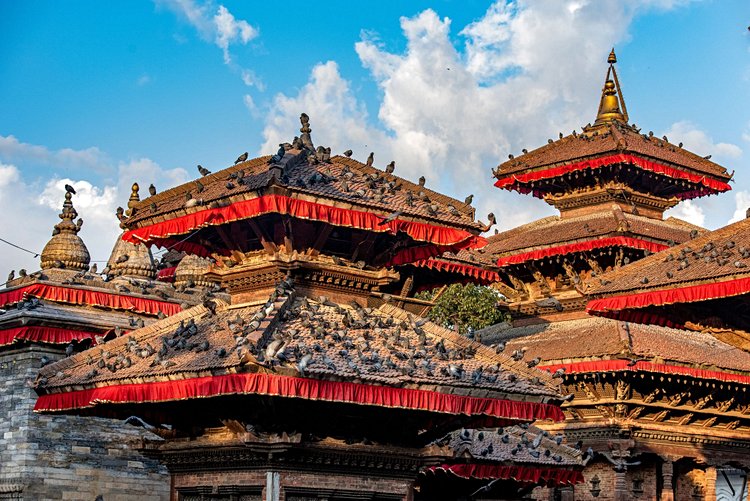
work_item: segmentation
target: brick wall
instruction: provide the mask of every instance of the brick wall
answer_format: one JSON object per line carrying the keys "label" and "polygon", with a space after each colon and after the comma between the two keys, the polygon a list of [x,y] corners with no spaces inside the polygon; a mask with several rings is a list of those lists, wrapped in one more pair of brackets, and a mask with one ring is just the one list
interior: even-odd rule
{"label": "brick wall", "polygon": [[[145,434],[142,429],[107,419],[70,416],[39,415],[32,411],[37,395],[30,386],[36,376],[42,355],[59,358],[59,353],[40,346],[31,346],[0,353],[0,498],[35,500],[82,500],[91,501],[101,493],[105,501],[154,500],[169,500],[169,477],[166,469],[153,460],[145,458],[133,451],[140,443]],[[24,486],[21,494],[2,491],[17,491],[16,486]]]}

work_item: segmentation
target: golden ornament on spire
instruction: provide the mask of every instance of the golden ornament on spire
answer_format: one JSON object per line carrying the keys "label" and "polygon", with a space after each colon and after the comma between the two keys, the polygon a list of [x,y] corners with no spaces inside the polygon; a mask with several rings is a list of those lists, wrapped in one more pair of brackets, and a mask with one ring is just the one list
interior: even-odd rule
{"label": "golden ornament on spire", "polygon": [[89,252],[78,234],[84,221],[73,222],[79,216],[72,203],[72,191],[66,191],[62,212],[58,215],[62,222],[55,225],[52,237],[42,250],[41,257],[41,269],[47,269],[54,268],[75,270],[79,271],[88,269],[90,258]]}
{"label": "golden ornament on spire", "polygon": [[622,92],[614,65],[617,61],[614,49],[614,47],[609,54],[607,60],[609,67],[606,76],[596,120],[594,126],[602,125],[613,121],[628,122],[628,116],[626,107],[623,99]]}

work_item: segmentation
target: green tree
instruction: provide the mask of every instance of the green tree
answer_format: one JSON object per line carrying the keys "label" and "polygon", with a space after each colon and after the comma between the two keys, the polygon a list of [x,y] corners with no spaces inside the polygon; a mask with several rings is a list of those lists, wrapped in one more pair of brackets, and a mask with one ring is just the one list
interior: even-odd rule
{"label": "green tree", "polygon": [[[428,316],[432,321],[447,328],[457,330],[462,334],[466,335],[470,328],[476,330],[495,324],[504,320],[507,316],[497,306],[500,296],[493,288],[471,284],[453,284],[447,287],[435,300],[435,306],[429,311]],[[425,291],[416,296],[421,299],[432,300],[438,293],[439,289],[434,289],[430,291]]]}

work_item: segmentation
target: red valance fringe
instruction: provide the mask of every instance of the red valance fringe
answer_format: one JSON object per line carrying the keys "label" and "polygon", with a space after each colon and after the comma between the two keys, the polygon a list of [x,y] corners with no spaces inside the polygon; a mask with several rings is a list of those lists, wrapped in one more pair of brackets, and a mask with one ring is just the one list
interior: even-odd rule
{"label": "red valance fringe", "polygon": [[[731,280],[674,288],[643,292],[636,294],[615,296],[592,300],[587,305],[586,309],[588,313],[601,316],[609,316],[620,313],[627,309],[635,309],[647,307],[669,305],[677,303],[685,303],[709,300],[735,296],[750,292],[750,277]],[[648,319],[652,317],[644,317]]]}
{"label": "red valance fringe", "polygon": [[639,361],[629,367],[630,360],[615,360],[605,360],[543,365],[538,368],[554,373],[558,368],[564,368],[566,373],[584,373],[617,371],[650,372],[664,374],[673,374],[705,379],[709,379],[746,384],[750,382],[750,376],[719,371],[699,369],[683,366],[653,363],[645,361]]}
{"label": "red valance fringe", "polygon": [[630,237],[617,236],[552,247],[512,255],[499,258],[497,263],[500,267],[512,264],[522,263],[528,261],[541,259],[546,257],[586,251],[615,246],[620,246],[645,250],[652,252],[658,252],[667,248],[667,245],[652,242]]}
{"label": "red valance fringe", "polygon": [[479,267],[445,261],[438,259],[425,259],[411,263],[415,266],[460,274],[478,279],[483,283],[491,283],[500,281],[498,273],[493,271],[484,269]]}
{"label": "red valance fringe", "polygon": [[92,407],[98,404],[111,403],[129,403],[164,402],[225,395],[250,394],[275,396],[379,406],[393,408],[403,408],[450,414],[480,415],[529,421],[546,418],[561,422],[564,418],[561,408],[550,404],[462,396],[415,389],[409,389],[344,382],[327,381],[270,374],[244,373],[222,375],[161,382],[114,385],[61,393],[46,394],[39,397],[34,410],[51,412]]}
{"label": "red valance fringe", "polygon": [[156,277],[157,280],[165,282],[173,282],[175,278],[176,266],[165,268],[158,271]]}
{"label": "red valance fringe", "polygon": [[67,344],[74,340],[92,339],[95,345],[95,335],[102,335],[104,334],[69,329],[41,326],[25,326],[14,328],[0,330],[0,346],[11,344],[16,341],[22,341],[37,342],[55,344]]}
{"label": "red valance fringe", "polygon": [[149,299],[127,296],[104,292],[79,289],[47,284],[36,283],[14,289],[0,292],[0,307],[22,301],[29,297],[34,297],[51,301],[71,304],[104,307],[119,310],[125,310],[152,315],[156,315],[160,311],[168,316],[182,311],[180,305],[173,303]]}
{"label": "red valance fringe", "polygon": [[543,483],[548,486],[558,486],[579,484],[585,481],[581,471],[550,467],[545,468],[533,466],[478,464],[444,464],[430,467],[426,470],[432,472],[443,471],[465,479],[484,479],[489,480],[494,479],[513,480],[517,482],[534,484]]}
{"label": "red valance fringe", "polygon": [[265,195],[254,199],[239,201],[225,207],[206,209],[125,232],[122,237],[126,242],[152,244],[157,240],[188,233],[202,227],[220,225],[269,213],[287,214],[299,218],[325,222],[333,225],[357,228],[375,232],[406,233],[416,241],[427,242],[441,246],[480,247],[486,244],[486,240],[467,231],[424,223],[395,219],[382,225],[384,217],[371,212],[351,210],[288,197],[280,195]]}
{"label": "red valance fringe", "polygon": [[[661,174],[677,179],[683,179],[703,186],[709,189],[689,191],[676,195],[683,200],[693,198],[714,192],[722,192],[731,190],[731,186],[727,183],[719,181],[705,175],[692,174],[682,170],[630,154],[616,154],[603,157],[582,161],[523,174],[515,174],[500,179],[495,182],[495,186],[499,188],[507,188],[516,183],[528,183],[539,180],[557,177],[567,173],[587,169],[596,169],[614,164],[629,163],[649,171]],[[527,188],[523,192],[532,191]]]}

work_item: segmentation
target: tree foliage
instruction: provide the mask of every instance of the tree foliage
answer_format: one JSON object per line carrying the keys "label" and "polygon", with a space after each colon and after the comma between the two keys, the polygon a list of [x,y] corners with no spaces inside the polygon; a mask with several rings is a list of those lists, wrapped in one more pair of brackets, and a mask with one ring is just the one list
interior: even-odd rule
{"label": "tree foliage", "polygon": [[[451,284],[435,300],[435,306],[430,310],[428,317],[434,322],[447,328],[456,330],[465,335],[470,329],[475,330],[495,324],[504,320],[506,316],[497,306],[500,296],[495,290],[488,287],[471,284]],[[425,291],[416,296],[421,299],[433,300],[440,289],[434,289],[430,291]]]}

